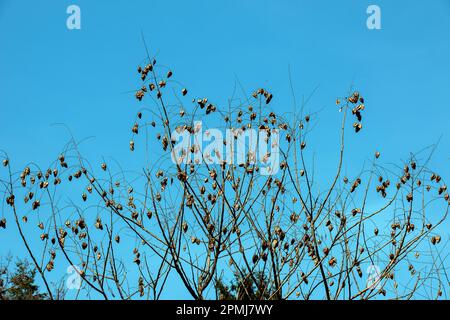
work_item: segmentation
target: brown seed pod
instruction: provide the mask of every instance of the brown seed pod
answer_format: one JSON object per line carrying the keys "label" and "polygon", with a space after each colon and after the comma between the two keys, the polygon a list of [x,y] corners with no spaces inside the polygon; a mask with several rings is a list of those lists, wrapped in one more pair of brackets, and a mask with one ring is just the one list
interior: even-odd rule
{"label": "brown seed pod", "polygon": [[186,95],[188,92],[189,91],[185,88],[183,88],[182,91],[182,95],[185,96],[186,96]]}
{"label": "brown seed pod", "polygon": [[38,200],[37,200],[33,202],[32,206],[32,210],[36,210],[40,205],[40,201]]}
{"label": "brown seed pod", "polygon": [[360,97],[359,92],[354,92],[350,98],[348,98],[348,101],[354,104],[356,104],[358,102],[359,98]]}
{"label": "brown seed pod", "polygon": [[[216,106],[212,104],[209,104],[206,108],[206,113],[207,115],[211,113],[211,112],[215,112],[216,110]],[[239,120],[238,122],[240,122]]]}
{"label": "brown seed pod", "polygon": [[306,142],[304,141],[302,142],[301,143],[301,148],[302,150],[305,149],[306,145]]}
{"label": "brown seed pod", "polygon": [[276,239],[275,238],[272,242],[272,249],[276,249],[278,246],[278,240]]}
{"label": "brown seed pod", "polygon": [[98,218],[97,217],[96,222],[94,225],[97,229],[102,230],[103,230],[103,227],[102,222],[100,218]]}
{"label": "brown seed pod", "polygon": [[413,196],[410,192],[406,197],[406,199],[409,203],[410,202],[413,200]]}
{"label": "brown seed pod", "polygon": [[46,266],[47,271],[50,272],[54,269],[54,264],[53,260],[50,260]]}
{"label": "brown seed pod", "polygon": [[353,125],[354,128],[356,133],[358,133],[362,128],[362,124],[360,123],[355,122]]}
{"label": "brown seed pod", "polygon": [[332,267],[334,267],[336,265],[337,261],[335,257],[332,257],[329,261],[329,265]]}
{"label": "brown seed pod", "polygon": [[434,245],[438,244],[439,242],[440,244],[441,238],[440,236],[433,236],[431,239],[431,243]]}
{"label": "brown seed pod", "polygon": [[138,101],[142,101],[143,98],[145,94],[142,90],[140,90],[136,92],[135,96]]}

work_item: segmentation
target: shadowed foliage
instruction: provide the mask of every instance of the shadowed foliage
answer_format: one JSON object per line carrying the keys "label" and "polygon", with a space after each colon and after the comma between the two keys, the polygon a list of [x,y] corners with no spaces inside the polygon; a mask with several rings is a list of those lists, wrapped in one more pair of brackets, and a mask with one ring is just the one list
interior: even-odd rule
{"label": "shadowed foliage", "polygon": [[43,300],[48,298],[47,294],[43,293],[40,293],[38,285],[35,282],[36,270],[30,266],[29,262],[25,260],[19,260],[15,265],[15,271],[9,270],[9,260],[6,265],[0,267],[0,300]]}

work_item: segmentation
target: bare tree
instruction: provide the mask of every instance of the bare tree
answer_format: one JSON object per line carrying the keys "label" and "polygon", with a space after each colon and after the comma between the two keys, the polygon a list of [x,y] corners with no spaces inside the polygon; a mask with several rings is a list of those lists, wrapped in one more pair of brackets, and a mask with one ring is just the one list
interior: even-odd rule
{"label": "bare tree", "polygon": [[[140,88],[134,91],[136,99],[147,105],[136,114],[129,146],[130,153],[142,148],[147,156],[140,172],[131,172],[109,163],[92,164],[79,152],[79,142],[72,138],[59,156],[47,169],[32,163],[18,173],[14,171],[5,152],[1,182],[4,198],[0,228],[11,225],[16,228],[51,298],[52,291],[47,278],[57,264],[81,266],[77,271],[82,278],[83,295],[107,299],[161,298],[171,280],[179,282],[194,299],[227,298],[227,280],[237,293],[234,298],[273,299],[369,299],[380,297],[392,299],[437,298],[445,293],[449,283],[440,235],[435,232],[447,217],[450,201],[444,179],[429,167],[434,146],[415,154],[399,165],[384,166],[381,153],[375,150],[371,162],[347,178],[343,173],[347,141],[363,129],[364,97],[355,91],[336,100],[336,113],[341,118],[339,154],[334,173],[327,179],[318,178],[313,155],[309,153],[308,139],[314,132],[317,114],[305,114],[304,106],[288,115],[277,114],[271,107],[273,96],[267,89],[258,89],[244,98],[230,97],[228,106],[220,107],[206,98],[194,98],[174,79],[173,72],[148,55],[138,69]],[[205,130],[200,139],[207,137],[209,128],[220,128],[232,132],[232,140],[223,140],[225,150],[240,141],[240,137],[253,129],[266,132],[265,142],[279,148],[279,171],[275,174],[261,174],[262,170],[276,170],[267,166],[271,151],[257,161],[253,151],[246,152],[243,162],[224,158],[222,149],[204,153],[198,139],[197,120],[201,120]],[[187,133],[194,138],[188,149],[177,150],[173,132]],[[41,232],[40,240],[25,232],[25,224],[36,223]],[[212,156],[221,159],[219,163],[209,161]]]}

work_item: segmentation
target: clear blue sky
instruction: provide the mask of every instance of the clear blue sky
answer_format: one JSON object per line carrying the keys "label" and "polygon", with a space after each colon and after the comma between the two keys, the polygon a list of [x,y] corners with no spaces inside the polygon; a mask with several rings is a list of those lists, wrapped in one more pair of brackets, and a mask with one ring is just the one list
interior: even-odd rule
{"label": "clear blue sky", "polygon": [[[102,157],[113,157],[124,166],[135,166],[139,161],[131,156],[127,149],[130,131],[138,104],[128,91],[136,88],[136,67],[145,56],[141,35],[142,31],[160,63],[170,66],[179,81],[198,96],[206,96],[225,104],[238,79],[248,92],[262,86],[274,93],[274,107],[284,113],[292,110],[288,71],[289,65],[296,96],[308,95],[318,86],[308,108],[322,111],[318,128],[324,133],[314,138],[315,145],[325,147],[320,156],[323,166],[335,166],[326,160],[335,156],[335,148],[328,145],[338,125],[334,103],[337,96],[345,95],[351,83],[366,96],[365,126],[358,138],[350,143],[351,157],[357,163],[372,156],[374,149],[380,149],[388,162],[397,162],[408,157],[410,151],[418,151],[442,138],[432,165],[445,177],[450,175],[450,136],[448,129],[450,114],[450,0],[418,1],[397,0],[287,1],[250,0],[192,1],[166,1],[46,0],[36,1],[0,0],[0,148],[8,152],[17,170],[31,159],[45,166],[55,158],[69,138],[64,129],[51,124],[65,123],[78,138],[95,137],[83,146],[84,157],[100,161]],[[381,7],[382,30],[367,30],[366,25],[366,7],[374,3]],[[66,29],[66,9],[71,3],[81,7],[82,30]],[[24,249],[16,244],[6,245],[4,235],[0,234],[0,255],[9,251],[20,252]]]}

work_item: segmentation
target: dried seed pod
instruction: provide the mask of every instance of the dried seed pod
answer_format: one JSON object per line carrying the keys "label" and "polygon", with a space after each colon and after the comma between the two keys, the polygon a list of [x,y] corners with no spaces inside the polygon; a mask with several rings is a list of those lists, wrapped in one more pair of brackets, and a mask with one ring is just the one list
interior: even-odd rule
{"label": "dried seed pod", "polygon": [[186,233],[188,230],[188,226],[187,222],[183,222],[182,227],[184,233]]}
{"label": "dried seed pod", "polygon": [[350,98],[348,98],[348,101],[354,104],[356,104],[358,102],[359,98],[360,97],[359,92],[354,92]]}
{"label": "dried seed pod", "polygon": [[336,265],[337,261],[335,257],[332,257],[329,261],[329,265],[332,267],[334,267]]}
{"label": "dried seed pod", "polygon": [[40,205],[40,201],[38,200],[37,200],[33,202],[32,206],[32,210],[36,210]]}
{"label": "dried seed pod", "polygon": [[440,236],[433,236],[431,239],[431,243],[434,245],[438,244],[439,242],[440,244],[441,238]]}
{"label": "dried seed pod", "polygon": [[[212,104],[209,104],[206,108],[206,113],[207,115],[211,113],[211,112],[215,112],[216,110],[216,106]],[[240,122],[239,120],[238,122]]]}
{"label": "dried seed pod", "polygon": [[47,271],[50,272],[54,269],[54,264],[53,260],[50,260],[46,266]]}
{"label": "dried seed pod", "polygon": [[186,95],[188,92],[189,91],[185,88],[183,88],[182,91],[182,95],[185,96],[186,96]]}
{"label": "dried seed pod", "polygon": [[410,202],[413,200],[413,196],[410,192],[406,197],[406,199],[409,203]]}
{"label": "dried seed pod", "polygon": [[102,222],[100,218],[98,218],[97,217],[96,222],[94,225],[97,229],[102,230],[103,230],[103,227]]}
{"label": "dried seed pod", "polygon": [[145,94],[142,90],[140,90],[136,92],[135,96],[138,101],[142,101],[143,98]]}
{"label": "dried seed pod", "polygon": [[353,125],[354,128],[356,133],[358,133],[362,128],[362,124],[360,123],[355,122]]}
{"label": "dried seed pod", "polygon": [[275,238],[272,242],[272,249],[276,249],[278,246],[278,240],[276,239]]}

